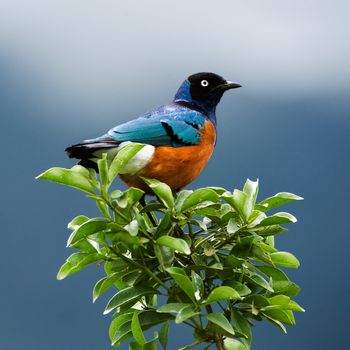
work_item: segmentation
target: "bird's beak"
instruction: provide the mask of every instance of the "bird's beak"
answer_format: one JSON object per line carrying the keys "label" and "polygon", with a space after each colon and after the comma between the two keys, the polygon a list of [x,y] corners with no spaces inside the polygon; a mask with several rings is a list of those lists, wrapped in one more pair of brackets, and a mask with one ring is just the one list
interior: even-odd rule
{"label": "bird's beak", "polygon": [[239,88],[241,87],[241,85],[237,83],[229,81],[226,81],[226,83],[222,85],[222,89],[225,91],[230,89]]}
{"label": "bird's beak", "polygon": [[216,87],[215,90],[219,90],[223,92],[227,90],[241,87],[241,85],[240,84],[229,81],[226,81],[226,82]]}

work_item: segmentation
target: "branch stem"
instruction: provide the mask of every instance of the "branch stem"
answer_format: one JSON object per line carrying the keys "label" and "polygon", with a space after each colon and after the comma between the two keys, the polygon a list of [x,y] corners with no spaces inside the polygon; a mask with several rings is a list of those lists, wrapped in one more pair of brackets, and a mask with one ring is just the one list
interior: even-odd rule
{"label": "branch stem", "polygon": [[[221,336],[219,333],[215,333],[214,338],[216,346],[218,350],[225,350],[222,334]],[[206,307],[205,307],[208,313],[209,314],[213,312],[211,305],[206,305]]]}

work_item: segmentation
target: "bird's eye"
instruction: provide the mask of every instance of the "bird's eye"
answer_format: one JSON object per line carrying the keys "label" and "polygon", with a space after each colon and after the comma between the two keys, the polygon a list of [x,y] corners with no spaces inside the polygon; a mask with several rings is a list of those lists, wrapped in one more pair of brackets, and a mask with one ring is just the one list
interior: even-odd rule
{"label": "bird's eye", "polygon": [[201,84],[203,87],[207,87],[209,84],[210,83],[206,80],[202,80],[201,83]]}

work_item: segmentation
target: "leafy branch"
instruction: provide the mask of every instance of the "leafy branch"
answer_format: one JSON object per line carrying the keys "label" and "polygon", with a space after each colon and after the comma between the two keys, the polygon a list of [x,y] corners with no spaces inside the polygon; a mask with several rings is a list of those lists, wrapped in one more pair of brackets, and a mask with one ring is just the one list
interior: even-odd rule
{"label": "leafy branch", "polygon": [[[274,243],[275,236],[286,231],[283,225],[296,223],[296,218],[289,213],[279,212],[269,215],[269,211],[289,202],[303,200],[298,195],[282,192],[257,203],[258,181],[247,180],[242,190],[229,191],[218,187],[199,188],[193,191],[184,190],[175,195],[166,184],[153,179],[143,179],[158,197],[145,202],[143,190],[133,188],[110,191],[112,183],[126,164],[144,145],[140,144],[129,144],[122,149],[112,161],[108,160],[106,154],[98,161],[99,179],[94,171],[77,165],[70,169],[52,168],[37,177],[75,188],[88,194],[88,198],[94,201],[101,213],[101,217],[91,218],[81,215],[74,218],[67,226],[70,231],[67,246],[75,251],[60,268],[56,278],[63,279],[94,263],[103,263],[106,275],[96,283],[93,289],[93,302],[112,287],[117,291],[107,304],[104,313],[113,313],[109,334],[113,346],[118,347],[123,341],[130,341],[129,349],[156,349],[159,343],[163,349],[167,348],[170,322],[184,323],[193,329],[194,342],[181,349],[190,349],[202,343],[207,343],[207,349],[214,345],[219,349],[238,350],[250,350],[252,341],[252,327],[255,321],[267,320],[286,332],[285,325],[295,325],[294,313],[305,310],[290,298],[299,293],[300,287],[290,280],[281,268],[299,268],[299,260],[289,252],[278,251]],[[148,341],[144,335],[146,331],[157,326],[153,338]]]}

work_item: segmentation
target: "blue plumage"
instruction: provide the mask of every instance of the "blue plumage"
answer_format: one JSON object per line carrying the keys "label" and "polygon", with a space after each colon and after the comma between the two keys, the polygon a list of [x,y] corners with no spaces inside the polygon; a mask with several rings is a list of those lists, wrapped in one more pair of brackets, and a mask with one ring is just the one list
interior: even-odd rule
{"label": "blue plumage", "polygon": [[130,141],[151,144],[155,146],[172,146],[174,147],[198,143],[200,140],[200,135],[198,129],[203,126],[206,118],[202,113],[180,105],[176,103],[171,103],[166,105],[158,107],[136,119],[113,128],[107,133],[111,138],[117,142]]}

